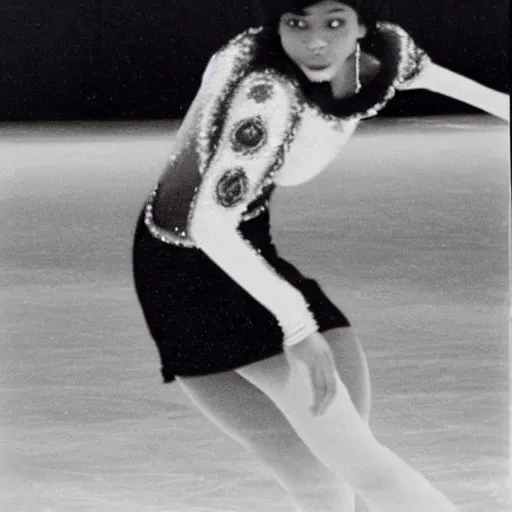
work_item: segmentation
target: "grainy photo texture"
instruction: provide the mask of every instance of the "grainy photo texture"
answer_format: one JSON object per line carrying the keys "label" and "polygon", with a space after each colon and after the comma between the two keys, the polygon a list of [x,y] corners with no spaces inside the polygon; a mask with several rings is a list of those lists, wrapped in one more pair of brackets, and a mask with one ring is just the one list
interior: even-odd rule
{"label": "grainy photo texture", "polygon": [[220,0],[211,4],[196,0],[92,0],[87,3],[0,0],[0,160],[2,315],[0,358],[0,510],[33,512],[503,512],[511,508],[509,339],[510,329],[509,260],[510,203],[509,98],[507,64],[508,5],[504,0],[412,3],[404,0]]}

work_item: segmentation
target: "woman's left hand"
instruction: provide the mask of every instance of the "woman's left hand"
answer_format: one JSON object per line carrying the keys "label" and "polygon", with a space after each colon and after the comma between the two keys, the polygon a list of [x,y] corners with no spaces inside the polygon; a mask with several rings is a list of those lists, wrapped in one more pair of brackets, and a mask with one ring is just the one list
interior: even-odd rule
{"label": "woman's left hand", "polygon": [[315,332],[296,344],[285,347],[285,351],[292,366],[297,363],[301,363],[306,366],[313,391],[313,403],[310,409],[313,415],[316,416],[323,414],[328,408],[334,399],[336,394],[337,386],[336,387],[337,372],[331,349],[328,343],[320,333]]}

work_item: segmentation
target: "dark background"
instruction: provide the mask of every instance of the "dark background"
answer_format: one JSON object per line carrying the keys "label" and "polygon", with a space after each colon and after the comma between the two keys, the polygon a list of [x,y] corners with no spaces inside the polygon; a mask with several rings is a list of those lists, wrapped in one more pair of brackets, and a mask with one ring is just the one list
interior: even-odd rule
{"label": "dark background", "polygon": [[[248,26],[257,24],[250,2],[241,0],[218,0],[211,2],[199,0],[0,0],[0,121],[98,119],[156,119],[181,117],[196,91],[202,71],[210,55],[231,37]],[[438,63],[496,89],[508,92],[507,48],[508,44],[508,0],[447,0],[416,2],[412,0],[387,1],[380,17],[401,24],[430,55]],[[422,92],[400,93],[383,112],[388,115],[416,115],[473,112],[472,108],[441,96]]]}

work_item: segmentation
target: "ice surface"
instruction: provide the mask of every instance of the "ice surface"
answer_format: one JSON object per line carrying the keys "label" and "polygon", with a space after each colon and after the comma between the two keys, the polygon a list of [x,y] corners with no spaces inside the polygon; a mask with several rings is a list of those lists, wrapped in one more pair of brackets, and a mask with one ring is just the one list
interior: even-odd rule
{"label": "ice surface", "polygon": [[[0,127],[1,193],[2,326],[0,398],[1,479],[0,510],[8,512],[247,512],[291,512],[292,508],[271,478],[250,456],[201,417],[176,385],[161,385],[156,354],[136,302],[130,274],[130,243],[139,208],[155,182],[172,147],[173,123],[8,125]],[[505,126],[484,116],[376,121],[364,125],[335,164],[307,186],[278,190],[273,207],[276,241],[283,254],[320,282],[354,324],[366,348],[372,372],[374,394],[373,427],[378,437],[421,470],[461,506],[463,512],[495,512],[508,510],[503,486],[507,475],[508,433],[507,353],[509,169],[508,131]]]}

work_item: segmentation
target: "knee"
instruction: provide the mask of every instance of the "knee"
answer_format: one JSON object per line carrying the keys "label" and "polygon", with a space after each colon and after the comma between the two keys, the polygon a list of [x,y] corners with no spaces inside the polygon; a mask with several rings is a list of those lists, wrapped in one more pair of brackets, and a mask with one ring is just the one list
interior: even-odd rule
{"label": "knee", "polygon": [[384,493],[395,487],[398,480],[394,475],[393,472],[372,468],[363,472],[361,475],[358,475],[357,480],[354,484],[354,487],[360,491],[361,495],[371,494],[372,495]]}
{"label": "knee", "polygon": [[295,435],[290,433],[282,432],[264,432],[256,433],[245,439],[244,446],[253,457],[258,460],[274,474],[278,476],[278,478],[295,497],[307,498],[313,496],[324,496],[329,489],[336,489],[339,483],[337,475],[330,471],[315,457],[311,453],[304,443]]}
{"label": "knee", "polygon": [[367,495],[385,495],[399,486],[403,479],[400,473],[401,472],[400,465],[394,463],[390,458],[386,457],[387,460],[370,463],[360,470],[354,477],[351,482],[354,488],[358,490],[362,496]]}
{"label": "knee", "polygon": [[317,459],[312,456],[309,450],[295,434],[284,431],[259,431],[246,434],[240,442],[251,455],[265,465],[281,475],[285,475],[288,482],[313,485],[318,478],[324,484],[329,471],[323,466],[323,472],[317,471],[320,464]]}

